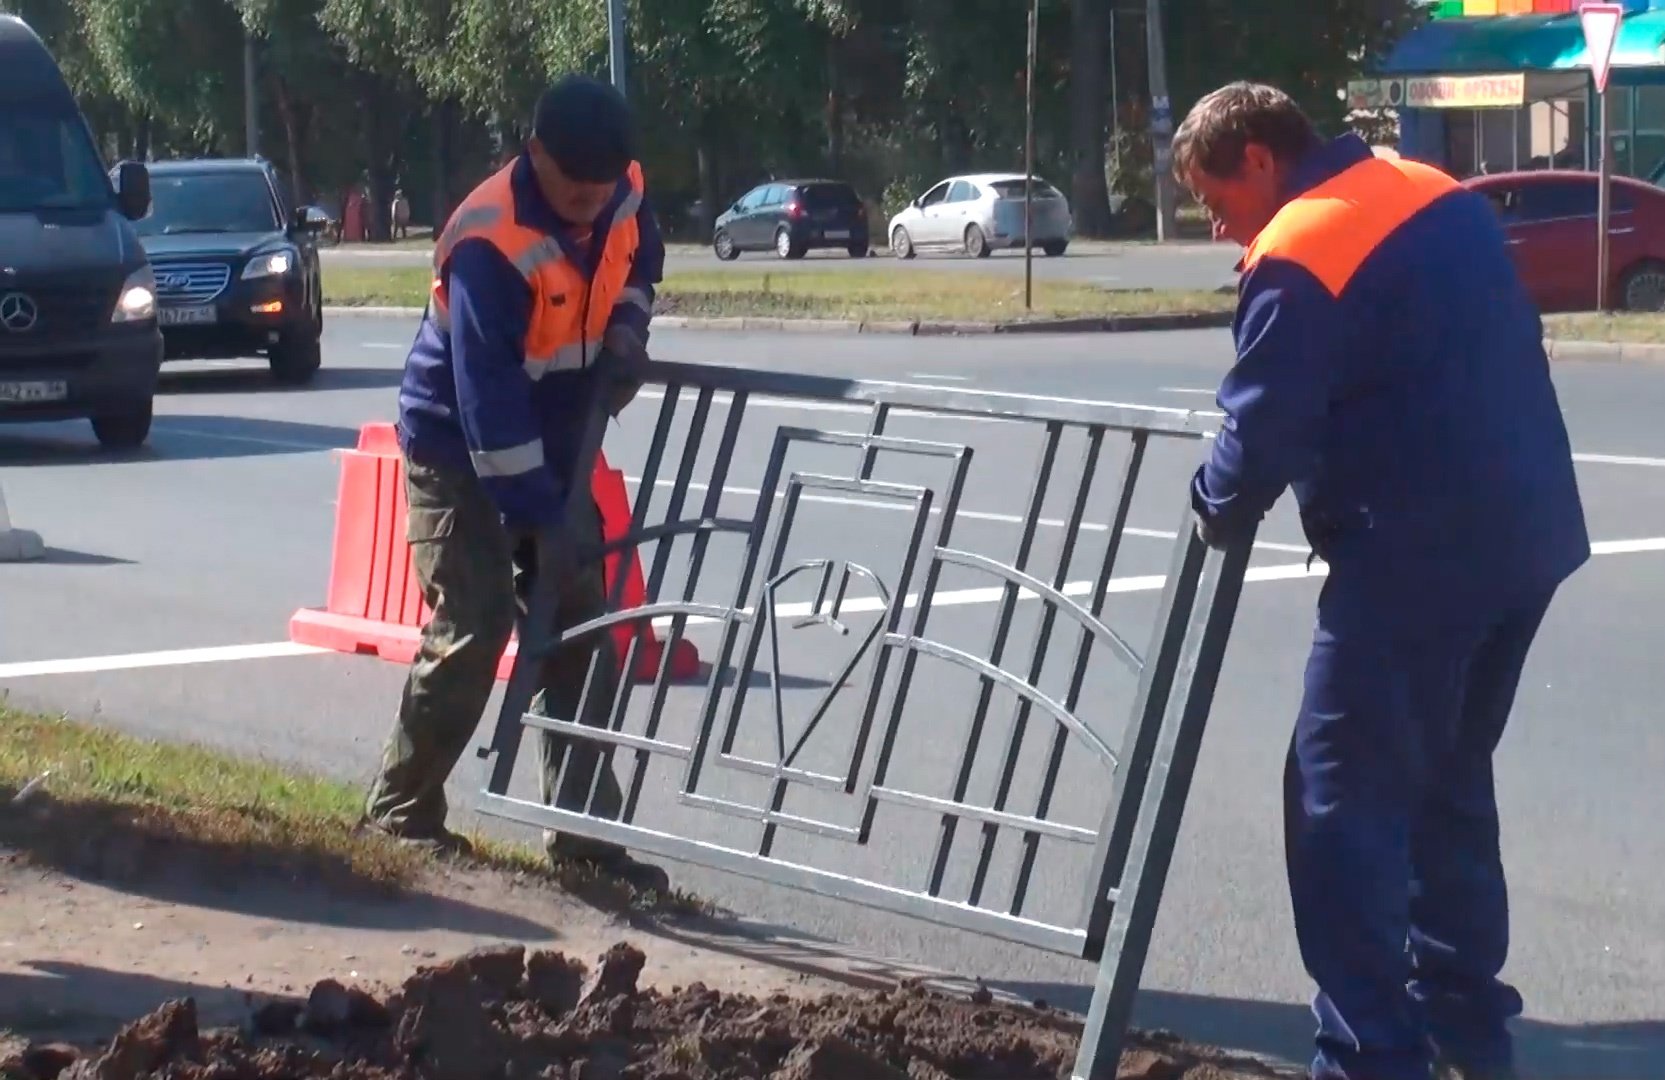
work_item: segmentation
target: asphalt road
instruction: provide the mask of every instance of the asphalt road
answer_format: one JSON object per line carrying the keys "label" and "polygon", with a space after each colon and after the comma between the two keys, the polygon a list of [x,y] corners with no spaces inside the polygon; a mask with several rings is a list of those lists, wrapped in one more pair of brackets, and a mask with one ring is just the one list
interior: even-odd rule
{"label": "asphalt road", "polygon": [[[1107,288],[1210,289],[1235,282],[1234,266],[1241,252],[1232,245],[1185,241],[1169,245],[1076,241],[1064,256],[1051,259],[1036,251],[1032,264],[1036,279],[1085,282]],[[984,260],[957,254],[923,254],[904,264],[883,253],[867,259],[853,259],[841,251],[813,251],[800,260],[780,260],[771,252],[746,253],[733,262],[722,262],[707,248],[675,244],[667,251],[667,273],[702,271],[798,272],[901,267],[947,273],[989,273],[1023,275],[1025,261],[1021,252],[997,252]],[[431,257],[424,249],[352,245],[323,249],[324,262],[348,265],[425,266]]]}
{"label": "asphalt road", "polygon": [[[16,524],[41,532],[52,551],[46,563],[1,566],[0,688],[16,704],[84,714],[144,734],[205,741],[362,780],[373,770],[403,672],[376,659],[282,653],[289,614],[323,600],[338,476],[332,449],[350,445],[361,422],[390,419],[410,320],[341,319],[329,323],[325,373],[312,389],[274,390],[259,363],[182,366],[169,376],[151,451],[127,460],[100,459],[83,425],[0,427],[0,481]],[[1510,972],[1529,1001],[1521,1045],[1533,1077],[1638,1080],[1665,1075],[1665,832],[1665,735],[1657,721],[1659,621],[1665,578],[1665,370],[1639,365],[1560,363],[1556,369],[1599,556],[1564,590],[1539,641],[1499,763],[1515,924]],[[1284,894],[1278,783],[1317,587],[1293,573],[1247,585],[1152,953],[1138,1019],[1204,1039],[1300,1059],[1312,1026]],[[1205,410],[1230,354],[1224,332],[970,339],[740,335],[662,331],[655,340],[662,358],[1006,392]],[[1079,961],[677,863],[678,881],[758,922],[971,976],[1061,1005],[1084,1006],[1093,973]],[[890,434],[969,445],[974,456],[953,545],[1009,560],[1041,444],[1037,432],[994,423],[898,417]],[[1152,445],[1106,621],[1141,648],[1158,595],[1139,580],[1162,572],[1183,510],[1181,486],[1200,445]],[[911,516],[866,495],[823,492],[801,504],[788,556],[827,555],[868,564],[891,588]],[[922,664],[898,738],[895,779],[922,791],[944,782],[955,764],[975,702],[970,680],[941,665]],[[882,816],[869,852],[783,837],[783,856],[842,858],[838,867],[918,889],[938,824],[934,815]],[[757,401],[736,443],[721,514],[749,514],[777,426],[857,431],[864,418],[843,408]],[[790,740],[873,615],[855,612],[848,639],[782,624],[781,661]],[[968,591],[989,581],[964,575],[942,581],[960,600],[933,613],[932,637],[971,652],[986,650],[998,607]],[[1066,915],[1079,894],[1080,856],[1046,849],[1031,900],[1037,916]],[[1086,825],[1106,795],[1103,776],[1077,748],[1067,758],[1054,816]],[[738,822],[674,809],[662,773],[643,816],[734,843],[751,835]],[[627,413],[607,444],[614,465],[637,477],[657,406],[651,395]],[[860,710],[859,686],[836,696],[805,764],[830,768]],[[1119,732],[1131,681],[1106,663],[1086,687],[1095,730]],[[1305,559],[1292,511],[1281,504],[1263,530],[1256,567],[1285,568]],[[737,749],[758,756],[771,752],[767,684],[751,679]],[[1011,699],[997,696],[971,791],[986,794],[1013,715]],[[1067,493],[1048,498],[1031,565],[1048,577],[1057,565]],[[699,596],[720,601],[737,565],[733,541],[713,541]],[[1038,723],[1021,756],[1014,810],[1033,794],[1048,731]],[[687,739],[699,697],[673,688],[663,738]],[[1091,579],[1106,538],[1102,528],[1085,528],[1068,580]],[[849,456],[813,447],[788,459],[802,473],[849,469]],[[1027,664],[1034,632],[1033,611],[1021,605],[1007,663]],[[788,807],[849,824],[851,806],[832,797]],[[976,843],[962,838],[948,881],[963,897]],[[708,475],[725,408],[714,408],[697,474]],[[941,478],[938,463],[880,470],[883,480]],[[452,787],[465,820],[477,777],[467,761]],[[1077,467],[1081,445],[1067,441],[1059,453],[1060,483]],[[993,886],[1010,881],[1012,847],[995,850]],[[1067,665],[1046,663],[1041,686],[1060,695]],[[689,631],[709,659],[719,639],[709,624]],[[1109,494],[1100,486],[1085,520],[1107,522]],[[756,798],[759,792],[727,777],[721,793]],[[802,605],[811,592],[794,585],[781,599]]]}

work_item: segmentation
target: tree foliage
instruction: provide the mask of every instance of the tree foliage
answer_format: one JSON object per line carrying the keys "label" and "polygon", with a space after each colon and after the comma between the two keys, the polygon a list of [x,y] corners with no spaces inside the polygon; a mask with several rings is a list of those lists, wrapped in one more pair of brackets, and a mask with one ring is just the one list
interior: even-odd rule
{"label": "tree foliage", "polygon": [[[242,153],[244,35],[255,41],[261,150],[290,169],[299,199],[363,184],[381,206],[399,183],[439,215],[523,136],[536,95],[560,72],[608,70],[606,0],[4,0],[46,38],[112,151],[153,156]],[[753,182],[784,173],[830,172],[852,178],[873,201],[894,201],[951,170],[1022,168],[1027,5],[1006,0],[627,0],[628,90],[639,112],[644,159],[661,213],[675,226],[696,198],[708,215]],[[1036,133],[1037,170],[1070,189],[1084,232],[1110,229],[1108,188],[1143,196],[1150,176],[1140,165],[1149,94],[1144,82],[1142,6],[1102,0],[1039,0]],[[1327,128],[1342,123],[1340,86],[1413,19],[1414,0],[1308,0],[1296,18],[1286,0],[1167,0],[1163,5],[1175,115],[1202,93],[1234,77],[1264,78],[1290,89]]]}

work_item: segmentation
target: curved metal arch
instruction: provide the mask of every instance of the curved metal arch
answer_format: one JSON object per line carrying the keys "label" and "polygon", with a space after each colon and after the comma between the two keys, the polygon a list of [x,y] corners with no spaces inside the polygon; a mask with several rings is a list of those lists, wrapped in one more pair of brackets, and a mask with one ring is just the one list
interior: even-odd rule
{"label": "curved metal arch", "polygon": [[1066,609],[1074,615],[1077,621],[1114,652],[1138,675],[1145,663],[1134,649],[1112,629],[1081,605],[1058,590],[1023,572],[991,558],[966,551],[942,548],[935,553],[943,561],[986,572],[1032,591],[1057,607]]}
{"label": "curved metal arch", "polygon": [[927,654],[968,669],[1008,689],[1047,712],[1085,744],[1114,770],[1119,766],[1118,757],[1101,738],[1062,705],[1033,686],[971,654],[931,640],[899,635],[886,635],[885,644]]}

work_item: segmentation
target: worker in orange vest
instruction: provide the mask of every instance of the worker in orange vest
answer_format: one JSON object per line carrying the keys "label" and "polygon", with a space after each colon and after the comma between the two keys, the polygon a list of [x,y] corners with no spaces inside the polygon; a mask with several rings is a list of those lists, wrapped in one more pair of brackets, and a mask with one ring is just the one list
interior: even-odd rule
{"label": "worker in orange vest", "polygon": [[[431,298],[409,354],[399,397],[399,429],[409,511],[407,532],[415,572],[432,610],[366,810],[370,823],[408,842],[453,851],[466,843],[446,828],[445,782],[470,740],[494,687],[496,667],[514,628],[518,606],[516,580],[534,571],[535,537],[563,528],[575,549],[602,541],[601,515],[589,496],[568,503],[586,423],[599,394],[609,394],[614,414],[634,395],[635,383],[597,374],[604,351],[610,374],[644,364],[654,289],[661,278],[665,251],[634,154],[628,105],[611,85],[572,75],[541,95],[526,148],[465,198],[435,241]],[[619,667],[606,631],[563,647],[548,661],[533,713],[605,728]],[[584,813],[600,757],[595,743],[541,733],[539,754],[543,800]],[[586,861],[645,890],[668,890],[667,874],[633,859],[621,848],[569,834],[549,833],[546,840],[552,859]],[[557,567],[563,630],[605,613],[603,562]],[[604,770],[589,815],[616,819],[623,795],[611,770]],[[577,715],[592,655],[605,651],[582,716]]]}

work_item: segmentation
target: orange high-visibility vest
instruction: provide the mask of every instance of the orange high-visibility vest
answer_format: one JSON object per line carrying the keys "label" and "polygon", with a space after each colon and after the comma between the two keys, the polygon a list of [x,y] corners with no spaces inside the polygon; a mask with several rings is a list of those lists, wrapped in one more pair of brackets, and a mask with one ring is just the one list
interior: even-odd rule
{"label": "orange high-visibility vest", "polygon": [[581,269],[570,263],[555,236],[516,223],[511,178],[516,163],[512,161],[473,190],[452,215],[434,246],[432,283],[427,315],[443,333],[450,332],[445,270],[451,254],[464,239],[481,238],[493,244],[523,275],[534,297],[524,349],[526,373],[535,381],[551,371],[576,371],[588,366],[599,353],[612,310],[618,302],[633,302],[647,308],[647,296],[625,286],[640,239],[636,215],[643,199],[644,183],[640,164],[632,161],[627,176],[631,190],[615,210],[593,281],[586,282]]}

